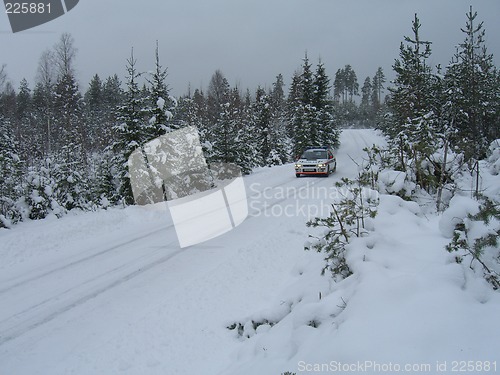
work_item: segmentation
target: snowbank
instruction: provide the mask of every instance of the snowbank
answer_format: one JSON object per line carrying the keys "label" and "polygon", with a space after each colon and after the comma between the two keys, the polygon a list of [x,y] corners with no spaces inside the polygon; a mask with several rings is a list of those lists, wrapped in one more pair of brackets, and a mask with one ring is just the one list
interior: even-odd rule
{"label": "snowbank", "polygon": [[263,319],[274,320],[273,324],[248,336],[235,334],[242,343],[235,355],[235,363],[222,374],[251,375],[255,374],[274,375],[288,371],[299,374],[312,373],[324,374],[337,372],[350,373],[380,372],[391,373],[402,371],[408,366],[411,371],[437,373],[437,364],[446,364],[449,372],[453,360],[468,358],[490,362],[497,360],[496,339],[500,333],[497,321],[497,312],[500,307],[500,295],[492,291],[489,285],[470,270],[464,270],[444,249],[452,230],[449,218],[460,217],[477,209],[477,203],[464,197],[456,197],[441,223],[438,216],[426,217],[420,214],[420,208],[415,202],[408,202],[396,196],[381,195],[378,214],[374,221],[375,231],[367,237],[359,238],[349,245],[348,260],[354,274],[339,283],[333,283],[328,276],[318,277],[323,262],[319,254],[311,254],[306,265],[298,266],[301,270],[280,295],[273,308],[240,317],[239,321],[248,323]]}

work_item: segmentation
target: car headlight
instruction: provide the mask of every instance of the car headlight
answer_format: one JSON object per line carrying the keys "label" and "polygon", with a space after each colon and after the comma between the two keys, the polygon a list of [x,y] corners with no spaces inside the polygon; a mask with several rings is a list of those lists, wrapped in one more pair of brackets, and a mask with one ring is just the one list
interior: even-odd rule
{"label": "car headlight", "polygon": [[324,168],[326,165],[322,163],[319,163],[318,166],[320,168]]}
{"label": "car headlight", "polygon": [[297,164],[296,163],[295,168],[300,168],[303,166],[301,164]]}

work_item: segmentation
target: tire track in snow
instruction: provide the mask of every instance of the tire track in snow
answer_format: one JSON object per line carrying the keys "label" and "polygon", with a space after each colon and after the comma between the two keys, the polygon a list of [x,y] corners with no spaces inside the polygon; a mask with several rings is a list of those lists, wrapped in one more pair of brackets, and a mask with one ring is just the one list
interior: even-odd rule
{"label": "tire track in snow", "polygon": [[[21,336],[28,332],[49,322],[55,319],[61,315],[83,304],[116,287],[164,263],[168,261],[181,253],[183,249],[179,249],[152,262],[146,264],[141,267],[99,287],[86,294],[71,301],[63,301],[62,305],[44,315],[28,319],[0,333],[0,346]],[[49,299],[56,303],[60,300],[61,294]],[[173,241],[167,245],[172,245],[175,241]]]}
{"label": "tire track in snow", "polygon": [[98,252],[79,259],[58,267],[52,269],[38,274],[24,279],[1,289],[0,290],[0,295],[11,291],[14,289],[29,283],[36,281],[40,279],[51,275],[58,272],[68,270],[69,268],[77,266],[83,263],[87,262],[111,252],[129,244],[139,241],[166,229],[169,229],[173,227],[173,225],[168,225],[168,226],[161,228],[140,236],[115,245]]}

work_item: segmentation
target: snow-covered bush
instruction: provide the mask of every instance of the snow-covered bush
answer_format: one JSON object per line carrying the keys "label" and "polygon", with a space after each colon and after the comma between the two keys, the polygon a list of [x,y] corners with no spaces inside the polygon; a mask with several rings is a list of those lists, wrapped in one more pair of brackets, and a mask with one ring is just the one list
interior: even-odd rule
{"label": "snow-covered bush", "polygon": [[19,206],[17,202],[13,200],[8,197],[0,197],[0,228],[4,227],[5,228],[10,228],[14,224],[22,220],[22,213]]}
{"label": "snow-covered bush", "polygon": [[500,139],[497,139],[491,143],[489,147],[490,155],[488,159],[488,161],[490,164],[490,170],[491,174],[496,175],[500,174]]}
{"label": "snow-covered bush", "polygon": [[[55,198],[56,182],[53,175],[54,170],[58,168],[57,164],[54,164],[50,158],[47,158],[42,165],[30,167],[27,174],[26,181],[27,186],[25,200],[28,211],[28,217],[31,219],[42,219],[48,216],[54,207],[55,206],[60,207],[57,203]],[[62,214],[63,209],[57,214]]]}
{"label": "snow-covered bush", "polygon": [[410,200],[413,194],[415,193],[416,185],[409,177],[405,172],[398,171],[392,170],[385,170],[380,172],[378,178],[378,187],[380,192],[393,195],[396,195],[406,200]]}
{"label": "snow-covered bush", "polygon": [[390,165],[390,156],[387,149],[381,148],[375,145],[369,148],[367,147],[362,150],[366,152],[366,157],[362,160],[361,164],[357,164],[359,173],[359,179],[362,184],[376,190],[380,171],[386,168]]}
{"label": "snow-covered bush", "polygon": [[[445,248],[451,253],[456,253],[456,258],[457,263],[462,263],[466,258],[471,257],[470,268],[477,272],[481,272],[486,280],[491,284],[494,289],[500,289],[500,250],[498,240],[500,236],[500,207],[499,203],[483,197],[478,209],[472,208],[476,213],[469,213],[464,217],[453,216],[454,221],[448,220],[446,222],[451,223],[455,223],[454,227],[452,240]],[[445,226],[440,225],[442,231],[447,229]]]}

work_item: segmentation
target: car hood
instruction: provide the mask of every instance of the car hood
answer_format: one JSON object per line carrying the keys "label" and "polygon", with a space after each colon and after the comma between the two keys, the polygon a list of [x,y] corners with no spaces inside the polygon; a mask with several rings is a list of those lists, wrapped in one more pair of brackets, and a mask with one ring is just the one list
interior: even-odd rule
{"label": "car hood", "polygon": [[324,163],[328,161],[328,159],[299,159],[296,163],[304,164],[305,163]]}

